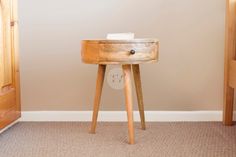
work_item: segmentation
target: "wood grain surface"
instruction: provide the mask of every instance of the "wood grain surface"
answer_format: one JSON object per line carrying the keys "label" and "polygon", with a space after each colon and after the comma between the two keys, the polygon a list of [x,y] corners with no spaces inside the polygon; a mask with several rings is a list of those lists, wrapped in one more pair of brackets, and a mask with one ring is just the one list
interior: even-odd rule
{"label": "wood grain surface", "polygon": [[[84,63],[93,64],[136,64],[150,62],[156,62],[158,58],[159,47],[159,43],[158,40],[154,39],[135,39],[131,40],[83,40],[82,43],[82,51],[81,49],[82,60]],[[135,51],[134,55],[133,53],[132,55],[131,51]]]}

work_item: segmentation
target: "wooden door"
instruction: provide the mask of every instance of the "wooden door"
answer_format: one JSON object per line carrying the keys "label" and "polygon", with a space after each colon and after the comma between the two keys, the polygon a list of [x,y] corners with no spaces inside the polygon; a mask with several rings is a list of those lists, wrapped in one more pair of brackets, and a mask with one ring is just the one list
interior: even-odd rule
{"label": "wooden door", "polygon": [[17,0],[0,0],[0,130],[2,129],[16,120],[20,117],[20,103],[19,77],[18,54],[18,34],[17,11]]}

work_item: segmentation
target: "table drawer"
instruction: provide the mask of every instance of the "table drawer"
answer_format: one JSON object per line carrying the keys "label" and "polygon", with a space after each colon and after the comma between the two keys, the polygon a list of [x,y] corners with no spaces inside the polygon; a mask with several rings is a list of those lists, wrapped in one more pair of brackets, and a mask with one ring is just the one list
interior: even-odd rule
{"label": "table drawer", "polygon": [[137,64],[147,62],[153,62],[157,61],[158,57],[159,46],[159,42],[155,40],[140,40],[124,41],[116,40],[96,41],[92,41],[86,40],[88,41],[83,41],[82,46],[82,59],[85,63],[100,64]]}
{"label": "table drawer", "polygon": [[149,61],[156,60],[157,58],[158,45],[154,43],[141,43],[139,44],[100,44],[99,56],[99,60],[102,62],[134,62],[132,63],[143,61]]}

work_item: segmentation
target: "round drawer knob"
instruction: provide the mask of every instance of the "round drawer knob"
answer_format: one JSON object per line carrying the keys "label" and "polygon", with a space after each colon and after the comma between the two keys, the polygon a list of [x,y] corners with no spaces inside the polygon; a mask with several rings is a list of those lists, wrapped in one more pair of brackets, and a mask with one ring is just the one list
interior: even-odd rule
{"label": "round drawer knob", "polygon": [[130,50],[130,54],[133,55],[135,54],[135,50]]}

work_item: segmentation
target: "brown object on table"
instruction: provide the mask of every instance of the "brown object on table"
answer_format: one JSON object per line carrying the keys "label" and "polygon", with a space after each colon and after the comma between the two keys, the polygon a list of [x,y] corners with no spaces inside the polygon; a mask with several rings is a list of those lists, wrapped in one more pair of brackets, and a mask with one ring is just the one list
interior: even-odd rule
{"label": "brown object on table", "polygon": [[235,44],[236,36],[236,0],[226,0],[226,7],[227,5],[226,12],[226,18],[225,47],[225,57],[224,86],[224,96],[223,117],[223,123],[226,125],[232,125],[233,123],[233,114],[234,94],[234,88],[236,88],[236,53],[236,42]]}
{"label": "brown object on table", "polygon": [[124,80],[125,86],[124,90],[125,94],[125,98],[128,121],[129,143],[134,145],[134,138],[133,115],[132,88],[131,73],[132,69],[135,83],[139,109],[141,121],[141,126],[144,131],[145,129],[145,121],[143,101],[143,97],[142,93],[140,72],[139,63],[147,63],[156,62],[158,58],[159,44],[158,40],[154,39],[134,39],[132,40],[82,40],[82,51],[81,53],[83,62],[90,64],[99,64],[98,69],[96,89],[94,104],[92,123],[90,132],[95,134],[96,125],[101,96],[105,73],[106,65],[111,64],[118,64],[122,65],[123,70],[124,74]]}

